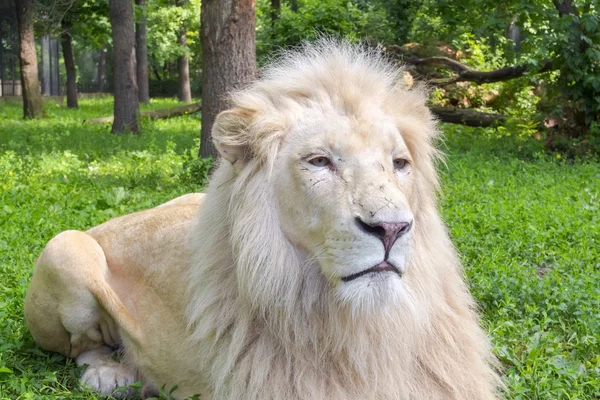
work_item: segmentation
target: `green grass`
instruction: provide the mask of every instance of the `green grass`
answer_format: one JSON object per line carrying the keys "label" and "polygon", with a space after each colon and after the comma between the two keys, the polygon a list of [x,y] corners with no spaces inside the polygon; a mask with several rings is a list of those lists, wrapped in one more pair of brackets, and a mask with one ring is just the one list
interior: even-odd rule
{"label": "green grass", "polygon": [[[442,211],[463,259],[472,290],[481,307],[483,321],[504,368],[510,399],[600,399],[600,170],[596,161],[563,162],[557,155],[541,156],[507,138],[494,138],[485,131],[446,126],[447,165],[441,165],[443,186]],[[49,118],[41,121],[22,121],[20,104],[0,104],[0,399],[58,398],[95,399],[95,394],[77,389],[80,371],[66,358],[37,349],[22,320],[23,299],[35,259],[48,239],[64,229],[85,229],[115,216],[149,207],[186,192],[197,190],[205,169],[196,159],[200,120],[193,116],[143,123],[143,135],[110,135],[108,126],[84,125],[83,120],[112,114],[110,100],[81,100],[81,109],[73,112],[48,103]],[[175,101],[153,101],[151,108],[171,106]]]}
{"label": "green grass", "polygon": [[[456,128],[447,135],[450,154],[443,176],[443,213],[465,265],[473,293],[482,308],[484,323],[490,332],[496,351],[504,366],[511,399],[600,399],[600,164],[592,162],[567,163],[560,161],[560,155],[534,157],[528,160],[520,158],[500,141],[496,142],[482,138],[477,131],[463,132]],[[483,153],[477,146],[487,149]]]}
{"label": "green grass", "polygon": [[[0,399],[61,398],[93,399],[96,395],[78,391],[77,377],[80,373],[71,362],[58,355],[45,353],[35,346],[23,322],[23,300],[34,262],[46,242],[57,233],[66,229],[85,229],[115,216],[150,207],[187,192],[198,190],[199,186],[194,180],[194,161],[198,146],[200,120],[193,116],[153,122],[145,121],[143,135],[110,135],[110,125],[86,125],[83,120],[112,114],[111,100],[80,100],[81,110],[72,111],[47,103],[49,119],[37,121],[22,121],[20,104],[0,104],[0,277]],[[167,107],[176,103],[170,99],[150,103],[151,108]]]}

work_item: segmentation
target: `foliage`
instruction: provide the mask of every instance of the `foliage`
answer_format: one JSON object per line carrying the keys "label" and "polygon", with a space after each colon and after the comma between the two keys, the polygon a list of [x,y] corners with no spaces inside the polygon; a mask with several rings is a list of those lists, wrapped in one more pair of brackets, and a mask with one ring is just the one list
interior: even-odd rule
{"label": "foliage", "polygon": [[[398,43],[405,43],[408,39],[409,33],[414,21],[415,16],[421,2],[416,2],[408,0],[364,0],[361,2],[368,6],[371,12],[375,12],[379,9],[381,10],[378,14],[383,16],[382,26],[390,26],[392,33],[391,41]],[[384,39],[381,34],[375,36],[380,40]]]}
{"label": "foliage", "polygon": [[[188,2],[183,6],[174,6],[174,0],[147,0],[147,12],[148,16],[147,27],[148,52],[151,56],[151,61],[156,65],[161,66],[166,62],[171,62],[176,61],[177,57],[190,51],[180,45],[178,40],[179,32],[183,26],[186,30],[188,47],[192,49],[191,54],[197,57],[200,55],[200,43],[199,39],[200,21],[200,0],[192,0]],[[195,61],[199,64],[199,60],[196,57]]]}
{"label": "foliage", "polygon": [[[539,132],[543,121],[555,127],[545,132],[545,143],[552,149],[574,155],[600,154],[600,19],[596,0],[559,0],[549,1],[512,0],[501,3],[489,0],[471,0],[460,2],[448,0],[424,0],[414,20],[411,40],[423,42],[439,41],[450,43],[468,53],[467,63],[482,70],[489,70],[519,63],[531,66],[534,71],[543,60],[550,59],[558,73],[525,78],[529,90],[545,94],[533,102],[528,102],[527,121],[521,120],[522,124],[536,127]],[[513,115],[518,114],[518,109],[522,104],[522,92],[512,92],[514,102],[508,107]],[[502,84],[505,95],[515,86],[523,90],[523,85]],[[565,7],[572,4],[571,13],[559,12],[559,7]]]}
{"label": "foliage", "polygon": [[[437,103],[462,107],[483,108],[509,115],[511,123],[506,131],[522,136],[535,136],[550,149],[572,157],[600,153],[600,20],[597,0],[510,0],[499,3],[495,0],[421,0],[416,2],[407,0],[297,0],[298,11],[291,10],[291,0],[281,1],[281,8],[273,22],[271,0],[257,0],[257,48],[259,64],[263,64],[274,50],[297,45],[304,40],[312,40],[323,34],[346,37],[354,41],[362,40],[373,45],[380,43],[402,45],[412,41],[427,46],[441,45],[452,48],[461,62],[477,70],[487,71],[514,65],[528,65],[532,72],[515,82],[497,83],[479,86],[471,82],[437,91]],[[201,47],[199,39],[200,0],[146,0],[149,57],[153,94],[175,94],[177,75],[176,60],[182,53],[190,56],[190,76],[194,91],[199,93],[201,78]],[[39,34],[60,31],[62,19],[70,20],[80,83],[89,87],[95,73],[95,60],[88,52],[110,43],[110,25],[108,19],[108,0],[40,0],[35,2],[38,19],[37,29]],[[535,73],[544,60],[552,60],[555,71],[542,74]],[[188,47],[182,46],[177,42],[181,26],[186,28]],[[498,101],[488,101],[499,93]],[[138,17],[143,10],[136,6]]]}
{"label": "foliage", "polygon": [[575,154],[584,155],[588,152],[600,153],[600,19],[597,1],[574,1],[578,11],[576,15],[564,15],[555,22],[555,28],[549,32],[549,47],[556,55],[556,66],[562,71],[555,85],[549,87],[548,98],[542,105],[542,109],[549,118],[555,118],[557,123],[556,130],[550,132],[550,140],[553,148],[564,151],[568,150]]}
{"label": "foliage", "polygon": [[[298,12],[293,12],[285,1],[277,21],[271,21],[270,1],[264,0],[258,2],[258,43],[259,59],[263,59],[272,49],[296,45],[303,40],[311,40],[323,33],[346,37],[352,40],[401,44],[414,41],[425,46],[434,45],[451,46],[461,61],[474,69],[488,71],[514,65],[528,65],[532,72],[517,82],[496,83],[480,86],[469,82],[437,92],[443,97],[437,103],[471,107],[490,107],[509,116],[511,123],[506,131],[538,137],[549,149],[559,151],[571,157],[600,153],[600,20],[597,0],[510,0],[501,4],[494,0],[469,0],[458,2],[451,0],[422,0],[418,2],[381,0],[306,0],[300,2]],[[540,74],[535,73],[544,60],[552,60],[555,72]],[[499,103],[490,104],[484,99],[497,92],[501,94]],[[570,4],[573,8],[568,12],[564,11]],[[553,129],[544,129],[549,124]]]}
{"label": "foliage", "polygon": [[331,35],[343,37],[356,41],[360,39],[391,42],[393,38],[392,30],[387,23],[385,10],[378,8],[363,1],[357,2],[346,0],[330,0],[326,1],[314,0],[303,0],[297,12],[293,12],[287,4],[283,4],[277,20],[271,22],[271,13],[270,2],[266,0],[259,0],[257,8],[257,50],[259,59],[263,58],[273,50],[297,45],[306,40],[311,41],[322,35]]}
{"label": "foliage", "polygon": [[[183,1],[184,5],[176,6],[174,0],[147,0],[145,7],[135,6],[136,18],[139,19],[144,12],[147,16],[147,40],[149,60],[150,65],[163,72],[155,84],[153,94],[160,96],[164,94],[173,95],[177,93],[177,87],[173,88],[169,83],[164,84],[161,80],[174,81],[178,76],[170,73],[174,68],[162,68],[166,65],[175,63],[180,55],[187,54],[191,57],[192,86],[195,92],[200,92],[199,84],[201,48],[199,39],[200,11],[200,0]],[[95,85],[97,58],[97,49],[110,48],[112,41],[108,7],[108,0],[40,0],[35,2],[36,20],[36,34],[40,36],[48,34],[55,37],[67,29],[71,33],[78,72],[77,77],[81,86],[88,88]],[[112,56],[109,50],[107,66],[108,88],[111,88]],[[182,26],[186,29],[187,47],[180,45],[178,37]],[[169,73],[166,77],[164,71]]]}
{"label": "foliage", "polygon": [[82,46],[89,48],[99,48],[111,40],[111,29],[108,14],[108,0],[37,0],[34,4],[35,15],[36,19],[36,32],[39,36],[46,35],[57,36],[65,30],[68,30],[77,42]]}
{"label": "foliage", "polygon": [[[600,304],[600,290],[597,284],[600,272],[600,164],[593,162],[565,162],[559,153],[549,157],[523,142],[514,142],[512,136],[499,136],[496,132],[444,125],[446,162],[440,165],[443,185],[442,211],[464,263],[470,283],[505,374],[509,400],[588,399],[600,397],[600,320],[596,317]],[[42,121],[22,121],[20,104],[3,104],[0,110],[0,322],[0,399],[97,399],[94,393],[77,389],[81,370],[66,358],[37,349],[23,322],[23,299],[36,257],[49,239],[64,229],[85,229],[113,217],[152,206],[196,189],[206,180],[209,161],[196,159],[198,118],[191,116],[159,121],[144,121],[143,135],[110,135],[108,126],[82,124],[82,120],[111,114],[111,99],[81,100],[79,110],[69,110],[47,103],[49,118]],[[147,108],[162,108],[176,104],[176,100],[153,100]]]}

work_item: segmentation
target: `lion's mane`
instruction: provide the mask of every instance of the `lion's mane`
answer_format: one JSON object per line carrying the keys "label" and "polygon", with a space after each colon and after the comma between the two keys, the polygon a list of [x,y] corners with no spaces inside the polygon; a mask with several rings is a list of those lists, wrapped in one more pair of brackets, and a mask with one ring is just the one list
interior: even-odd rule
{"label": "lion's mane", "polygon": [[[306,46],[299,52],[287,53],[264,72],[258,81],[231,97],[232,111],[227,118],[218,118],[212,133],[217,145],[243,146],[248,154],[242,163],[221,162],[212,178],[192,241],[195,251],[189,270],[187,316],[192,339],[200,344],[204,360],[200,368],[217,399],[406,399],[419,400],[444,399],[495,399],[498,383],[488,342],[478,323],[474,302],[463,280],[461,265],[436,208],[437,182],[434,141],[437,134],[436,124],[425,104],[423,90],[406,88],[397,67],[376,52],[359,47],[327,40],[315,45]],[[307,268],[308,260],[288,241],[280,228],[279,215],[273,193],[272,164],[287,130],[300,116],[302,107],[310,102],[357,110],[365,98],[377,102],[394,117],[413,158],[416,177],[418,208],[413,210],[416,223],[409,269],[405,277],[407,296],[400,307],[372,313],[343,310],[332,299],[326,281],[316,268]]]}

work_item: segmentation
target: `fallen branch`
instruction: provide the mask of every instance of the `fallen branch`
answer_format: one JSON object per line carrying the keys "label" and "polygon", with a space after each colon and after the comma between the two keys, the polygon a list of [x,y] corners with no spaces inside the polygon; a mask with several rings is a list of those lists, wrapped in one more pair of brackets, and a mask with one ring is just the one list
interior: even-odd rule
{"label": "fallen branch", "polygon": [[[142,111],[141,116],[152,120],[161,119],[166,119],[199,112],[201,111],[201,102],[195,102],[197,103],[188,104],[174,107],[166,109],[162,109],[149,111]],[[114,116],[105,117],[92,119],[86,121],[87,123],[98,124],[108,123],[112,123],[114,119]]]}
{"label": "fallen branch", "polygon": [[[522,76],[527,72],[534,69],[528,65],[522,65],[507,67],[492,71],[482,71],[474,70],[464,64],[450,58],[441,56],[421,58],[415,56],[396,45],[390,45],[386,49],[395,54],[400,55],[405,63],[417,66],[436,66],[452,70],[456,72],[457,76],[449,78],[432,79],[428,81],[435,85],[441,86],[459,82],[491,83],[505,81],[517,78]],[[534,71],[537,73],[547,72],[554,69],[553,64],[551,60],[543,60],[540,64],[539,68]]]}
{"label": "fallen branch", "polygon": [[437,116],[440,121],[449,123],[465,125],[475,127],[486,127],[503,124],[506,120],[506,116],[501,114],[480,112],[474,111],[470,109],[461,109],[450,107],[431,107],[431,111]]}

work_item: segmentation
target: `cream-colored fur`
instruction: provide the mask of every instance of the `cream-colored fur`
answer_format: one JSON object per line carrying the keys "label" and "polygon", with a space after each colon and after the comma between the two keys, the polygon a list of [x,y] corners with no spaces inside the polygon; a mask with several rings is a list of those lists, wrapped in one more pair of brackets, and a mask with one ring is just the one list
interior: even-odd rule
{"label": "cream-colored fur", "polygon": [[[377,54],[348,44],[325,41],[285,55],[253,85],[232,95],[232,107],[218,116],[212,133],[222,158],[205,195],[191,194],[153,209],[115,219],[86,232],[65,231],[51,241],[40,256],[26,300],[26,318],[34,338],[43,347],[77,359],[93,368],[84,381],[105,392],[134,376],[142,379],[148,387],[176,386],[179,398],[201,393],[203,399],[342,399],[479,400],[496,399],[499,384],[488,342],[478,323],[475,305],[464,282],[461,266],[436,208],[436,125],[419,88],[405,89],[400,71]],[[106,345],[123,348],[124,362],[106,363]],[[392,247],[386,246],[381,238],[390,226],[404,227]],[[113,385],[100,385],[115,376],[124,377]],[[388,266],[382,271],[363,272],[377,265]]]}

